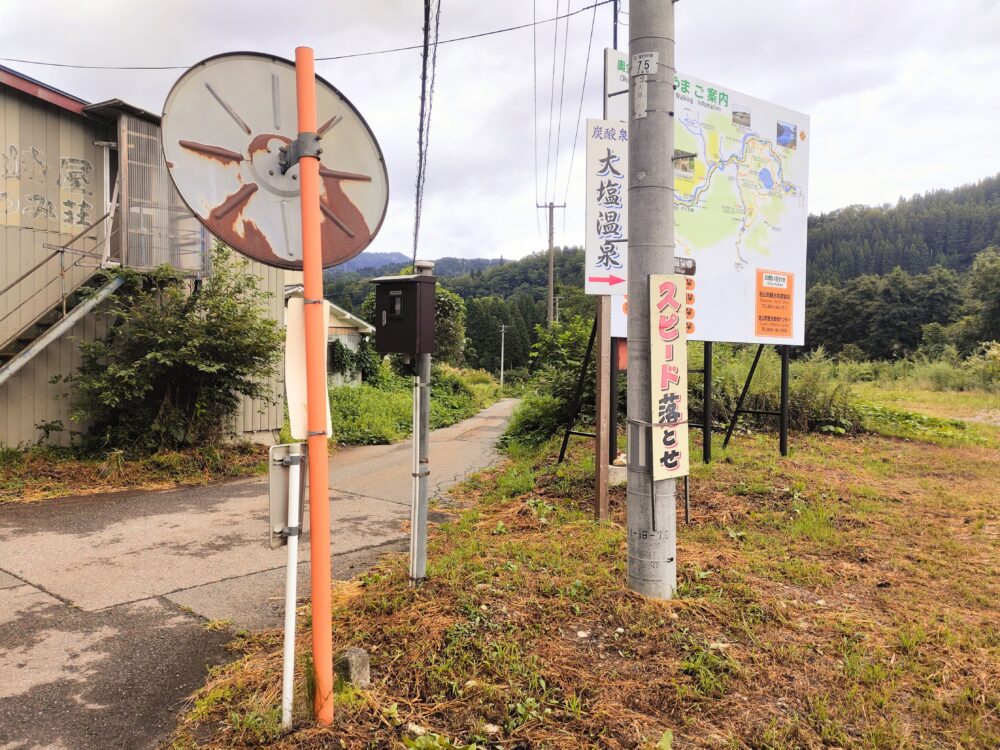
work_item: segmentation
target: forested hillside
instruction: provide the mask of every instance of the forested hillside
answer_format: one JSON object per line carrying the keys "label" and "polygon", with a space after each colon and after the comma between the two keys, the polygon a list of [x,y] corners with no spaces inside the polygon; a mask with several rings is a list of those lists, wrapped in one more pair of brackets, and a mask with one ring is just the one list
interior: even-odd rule
{"label": "forested hillside", "polygon": [[[1000,339],[1000,255],[992,248],[1000,248],[1000,179],[998,175],[964,187],[902,199],[894,206],[873,207],[853,206],[809,218],[806,349],[824,348],[832,354],[877,359],[906,357],[920,350],[938,357],[948,345],[961,355],[973,352],[981,342]],[[500,365],[500,327],[507,325],[506,368],[525,367],[537,338],[536,326],[546,321],[547,253],[538,251],[519,260],[443,258],[436,262],[435,273],[444,287],[458,294],[465,303],[464,363],[496,372]],[[594,299],[583,294],[583,250],[563,247],[555,253],[555,284],[561,318],[593,319]],[[326,278],[326,297],[349,310],[358,311],[371,290],[369,277],[399,272],[401,264],[391,261],[388,265],[357,272],[338,270]],[[372,254],[375,261],[387,254]]]}
{"label": "forested hillside", "polygon": [[977,254],[991,244],[1000,246],[1000,175],[952,190],[940,190],[907,199],[902,197],[895,206],[873,207],[851,206],[828,213],[810,217],[808,235],[808,277],[810,284],[820,282],[837,284],[865,274],[885,274],[898,267],[913,273],[924,273],[936,265],[967,272]]}

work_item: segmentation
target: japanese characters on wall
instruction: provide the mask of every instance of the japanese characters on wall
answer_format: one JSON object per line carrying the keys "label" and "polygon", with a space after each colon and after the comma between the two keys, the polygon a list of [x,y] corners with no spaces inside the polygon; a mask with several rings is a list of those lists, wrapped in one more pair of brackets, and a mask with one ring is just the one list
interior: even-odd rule
{"label": "japanese characters on wall", "polygon": [[686,312],[684,302],[686,283],[685,277],[679,274],[651,275],[649,279],[651,370],[651,397],[653,470],[653,479],[658,480],[686,476],[689,472]]}
{"label": "japanese characters on wall", "polygon": [[99,199],[95,194],[96,180],[94,161],[79,155],[50,155],[34,145],[7,144],[0,156],[0,225],[13,226],[36,226],[43,221],[47,229],[74,235],[89,226],[100,217],[97,213]]}

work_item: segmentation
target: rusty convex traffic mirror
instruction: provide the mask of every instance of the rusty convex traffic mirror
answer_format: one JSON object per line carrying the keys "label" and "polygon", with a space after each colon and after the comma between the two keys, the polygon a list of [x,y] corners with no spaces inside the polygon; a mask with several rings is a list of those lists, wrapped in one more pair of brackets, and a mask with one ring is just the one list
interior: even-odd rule
{"label": "rusty convex traffic mirror", "polygon": [[[299,164],[289,164],[289,150],[299,138],[294,64],[281,58],[257,53],[234,53],[210,58],[192,67],[176,82],[165,101],[162,125],[163,149],[168,171],[185,203],[212,234],[241,253],[272,267],[302,269]],[[368,125],[351,103],[332,85],[316,75],[317,130],[320,164],[320,191],[322,266],[331,267],[352,259],[369,245],[384,220],[388,198],[388,178],[382,153]]]}

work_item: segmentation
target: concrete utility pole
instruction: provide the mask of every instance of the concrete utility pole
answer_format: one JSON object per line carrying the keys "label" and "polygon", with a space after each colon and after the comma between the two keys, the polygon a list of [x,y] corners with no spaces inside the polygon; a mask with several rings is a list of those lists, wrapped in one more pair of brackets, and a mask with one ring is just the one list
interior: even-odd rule
{"label": "concrete utility pole", "polygon": [[501,342],[500,365],[500,387],[503,388],[504,384],[504,371],[505,337],[506,325],[502,324],[501,327]]}
{"label": "concrete utility pole", "polygon": [[654,53],[658,62],[648,75],[630,75],[629,108],[629,262],[628,370],[628,470],[627,479],[628,585],[635,591],[654,598],[671,598],[676,587],[676,530],[675,479],[652,481],[651,425],[658,419],[651,409],[650,317],[648,279],[652,273],[673,273],[674,251],[673,151],[674,147],[674,3],[669,0],[633,0],[630,6],[629,53],[632,62],[641,53]]}
{"label": "concrete utility pole", "polygon": [[557,205],[550,202],[546,204],[536,204],[536,208],[548,208],[548,278],[547,301],[547,327],[551,328],[554,320],[554,208],[565,208],[565,205]]}

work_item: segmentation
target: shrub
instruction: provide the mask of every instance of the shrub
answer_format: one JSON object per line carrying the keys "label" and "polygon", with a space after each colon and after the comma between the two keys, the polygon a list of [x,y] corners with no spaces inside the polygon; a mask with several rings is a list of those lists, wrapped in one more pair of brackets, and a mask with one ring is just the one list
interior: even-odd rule
{"label": "shrub", "polygon": [[516,410],[502,438],[502,444],[519,443],[531,446],[539,445],[555,435],[565,428],[565,403],[554,395],[537,393],[526,396]]}
{"label": "shrub", "polygon": [[393,443],[406,437],[410,431],[412,415],[412,404],[409,391],[396,389],[390,390],[373,387],[367,383],[359,386],[344,386],[330,389],[334,437],[339,443],[364,445]]}
{"label": "shrub", "polygon": [[[820,349],[790,363],[789,376],[789,419],[791,427],[804,431],[813,431],[831,427],[848,428],[854,423],[850,386],[838,374],[838,366]],[[713,412],[715,420],[720,424],[731,419],[756,352],[756,346],[715,344],[713,361]],[[743,405],[747,410],[780,411],[780,358],[776,350],[765,348]],[[703,379],[694,375],[690,381],[690,413],[697,418],[703,411],[704,392]],[[741,414],[741,420],[746,424],[773,429],[777,427],[777,417]],[[703,366],[702,346],[689,347],[690,369],[697,369]],[[847,367],[859,369],[867,364],[850,363]]]}
{"label": "shrub", "polygon": [[[388,362],[382,362],[376,384],[364,383],[359,386],[343,386],[330,389],[334,439],[343,444],[389,444],[402,439],[410,434],[412,427],[412,383],[410,379],[394,372]],[[474,415],[477,411],[495,400],[499,394],[498,385],[487,374],[485,383],[481,373],[473,370],[470,384],[467,371],[444,365],[435,364],[432,369],[430,399],[430,425],[432,429],[450,425]]]}
{"label": "shrub", "polygon": [[172,268],[164,266],[145,277],[128,271],[123,293],[113,298],[107,310],[113,324],[104,339],[81,343],[82,364],[71,378],[73,419],[91,423],[85,446],[95,449],[121,448],[135,453],[203,445],[216,441],[231,423],[243,396],[267,401],[272,399],[266,379],[273,375],[281,351],[282,335],[277,323],[264,315],[262,294],[256,277],[246,271],[247,263],[235,259],[229,249],[217,244],[213,250],[213,273],[200,288],[190,294],[185,280]]}

